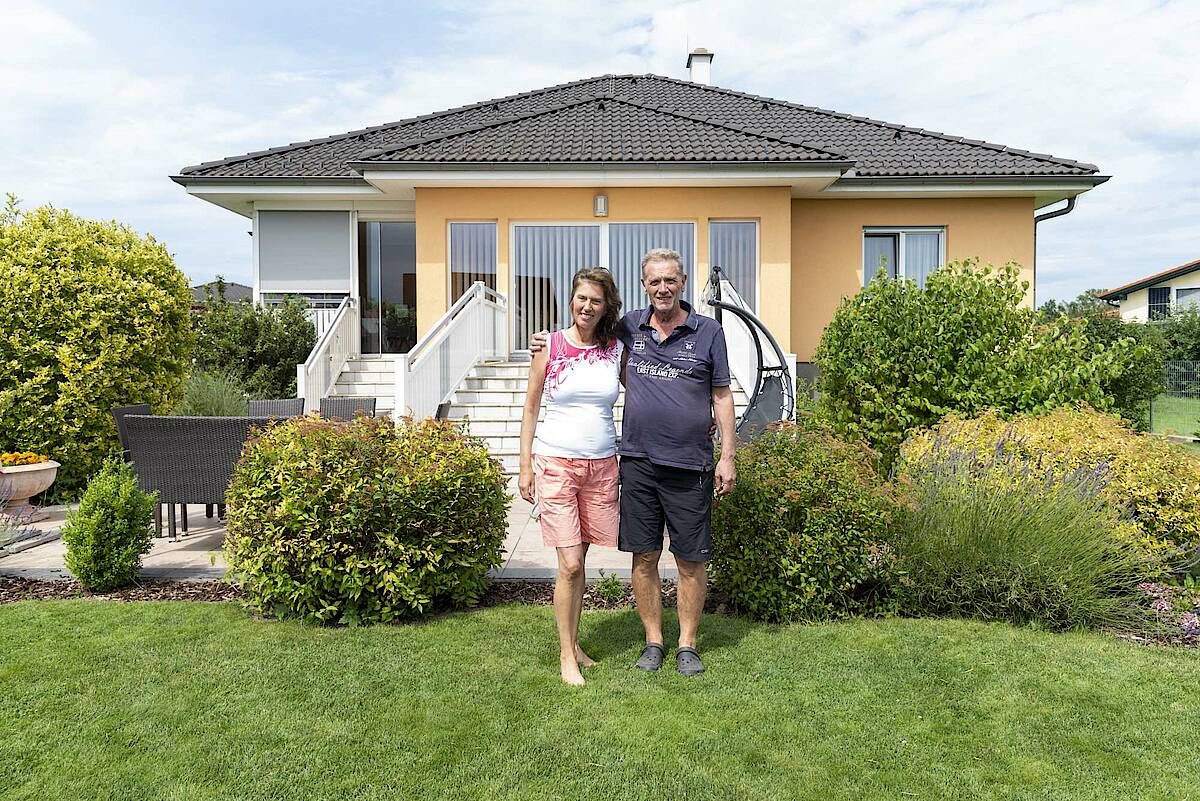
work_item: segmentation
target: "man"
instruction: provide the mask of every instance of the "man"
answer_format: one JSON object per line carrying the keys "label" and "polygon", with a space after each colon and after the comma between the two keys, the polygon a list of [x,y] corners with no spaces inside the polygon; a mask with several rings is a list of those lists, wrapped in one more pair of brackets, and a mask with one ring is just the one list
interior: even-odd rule
{"label": "man", "polygon": [[[732,491],[735,479],[735,415],[723,328],[714,319],[697,314],[682,298],[687,282],[679,253],[661,247],[647,252],[641,260],[641,282],[651,306],[625,314],[619,334],[623,344],[626,396],[620,449],[620,550],[632,553],[633,590],[647,642],[635,666],[646,671],[659,670],[666,656],[661,623],[661,581],[658,569],[666,526],[678,570],[678,613],[680,628],[676,660],[679,673],[693,676],[705,671],[695,642],[706,593],[706,562],[712,557],[711,512],[714,487],[719,495]],[[714,468],[710,433],[714,412],[721,439],[721,455]],[[535,337],[530,350],[541,349],[543,336]]]}

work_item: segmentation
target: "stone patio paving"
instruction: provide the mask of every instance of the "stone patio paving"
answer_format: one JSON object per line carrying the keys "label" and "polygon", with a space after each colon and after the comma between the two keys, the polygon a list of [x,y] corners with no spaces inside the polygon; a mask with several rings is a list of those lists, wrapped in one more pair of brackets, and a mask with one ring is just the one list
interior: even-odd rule
{"label": "stone patio paving", "polygon": [[[227,568],[220,552],[226,529],[218,520],[205,518],[202,506],[189,507],[189,533],[170,543],[165,537],[154,539],[151,551],[143,557],[142,575],[148,578],[190,581],[221,579]],[[554,550],[543,545],[538,523],[530,517],[530,504],[515,496],[509,511],[504,564],[492,574],[497,580],[526,580],[549,581],[553,579],[557,564]],[[65,545],[60,538],[15,554],[0,557],[0,574],[46,579],[59,579],[72,577],[64,564]],[[630,556],[615,549],[595,548],[589,553],[587,575],[592,580],[600,578],[600,570],[617,575],[627,581],[630,575]],[[61,529],[68,507],[47,507],[49,518],[33,524],[35,528],[46,530]],[[659,568],[664,578],[674,578],[678,575],[671,554],[665,551]]]}

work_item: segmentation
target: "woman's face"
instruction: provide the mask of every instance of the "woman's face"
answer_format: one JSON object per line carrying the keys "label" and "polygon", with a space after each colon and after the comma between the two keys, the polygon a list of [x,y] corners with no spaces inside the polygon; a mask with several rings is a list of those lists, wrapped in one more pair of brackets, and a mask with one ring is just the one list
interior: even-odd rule
{"label": "woman's face", "polygon": [[572,316],[576,327],[581,330],[593,330],[606,311],[603,288],[592,282],[584,280],[579,282],[574,292],[571,303]]}

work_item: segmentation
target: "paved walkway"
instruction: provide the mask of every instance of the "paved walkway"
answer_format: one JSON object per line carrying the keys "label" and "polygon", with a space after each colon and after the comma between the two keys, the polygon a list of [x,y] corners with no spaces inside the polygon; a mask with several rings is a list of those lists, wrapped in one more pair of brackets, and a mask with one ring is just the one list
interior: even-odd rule
{"label": "paved walkway", "polygon": [[[170,543],[165,537],[154,539],[150,553],[143,557],[142,575],[148,578],[176,580],[212,580],[224,577],[226,568],[221,549],[226,529],[218,520],[205,518],[202,506],[189,507],[189,533]],[[555,551],[543,545],[538,523],[530,517],[530,504],[515,496],[509,511],[504,564],[492,574],[497,580],[552,580],[557,566]],[[60,538],[15,554],[0,557],[0,574],[46,579],[71,578],[64,564],[65,546]],[[599,579],[601,570],[628,580],[630,573],[630,556],[615,549],[595,548],[589,554],[587,572],[589,579]],[[46,530],[61,529],[68,507],[48,507],[49,518],[33,524],[35,528]],[[673,558],[666,552],[659,567],[664,578],[675,578],[677,574]]]}

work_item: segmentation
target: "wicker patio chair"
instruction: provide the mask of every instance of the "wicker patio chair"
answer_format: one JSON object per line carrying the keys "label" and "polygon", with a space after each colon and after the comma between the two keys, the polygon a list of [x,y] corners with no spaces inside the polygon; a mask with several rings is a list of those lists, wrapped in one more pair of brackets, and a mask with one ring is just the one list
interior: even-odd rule
{"label": "wicker patio chair", "polygon": [[129,449],[125,429],[124,419],[126,415],[148,415],[152,414],[150,404],[134,404],[125,406],[115,407],[111,410],[115,422],[119,443],[123,452],[123,459],[129,462]]}
{"label": "wicker patio chair", "polygon": [[260,417],[212,417],[125,415],[125,424],[131,458],[141,488],[145,491],[158,491],[160,502],[169,506],[168,534],[171,540],[176,540],[175,504],[223,505],[234,464],[240,455],[252,427],[266,427],[271,419]]}
{"label": "wicker patio chair", "polygon": [[360,414],[366,416],[374,416],[376,408],[376,397],[353,397],[339,396],[322,398],[320,402],[320,416],[327,419],[334,419],[351,420]]}
{"label": "wicker patio chair", "polygon": [[248,414],[252,417],[293,417],[303,415],[304,398],[290,398],[288,399],[253,399],[249,401]]}

